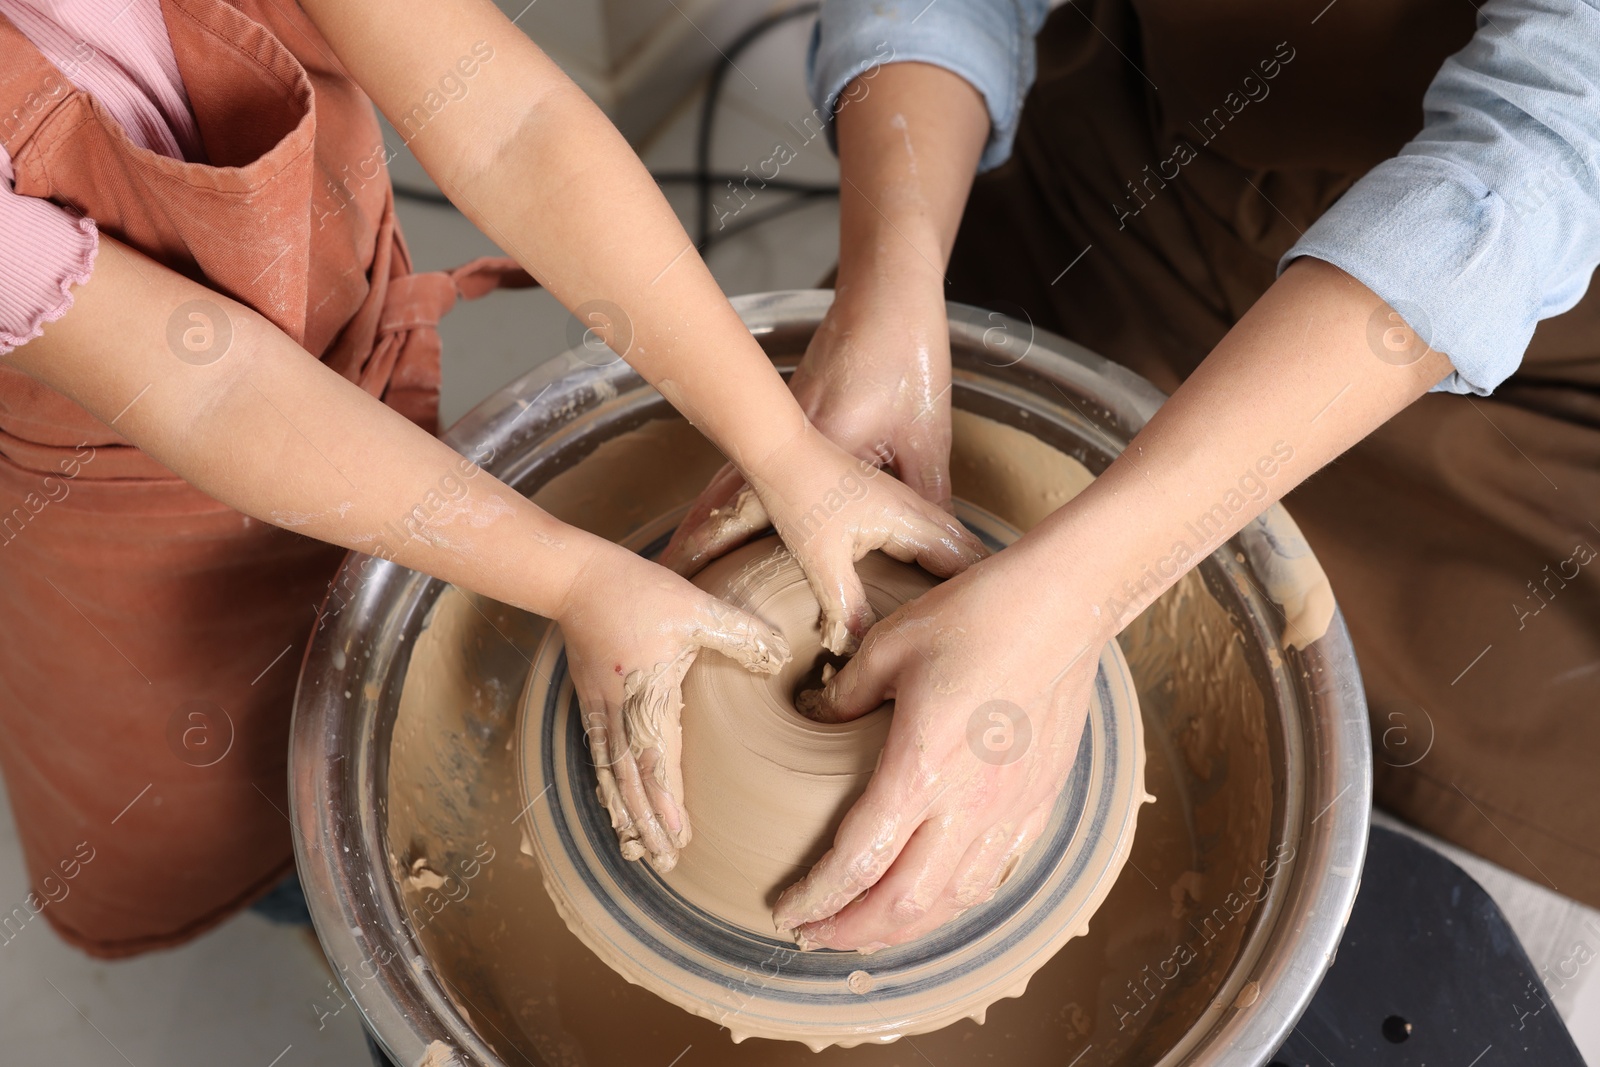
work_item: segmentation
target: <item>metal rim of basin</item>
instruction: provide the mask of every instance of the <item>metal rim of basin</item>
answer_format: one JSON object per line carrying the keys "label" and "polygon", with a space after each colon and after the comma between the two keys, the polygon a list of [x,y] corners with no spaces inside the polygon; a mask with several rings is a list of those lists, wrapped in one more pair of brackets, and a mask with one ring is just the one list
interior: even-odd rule
{"label": "metal rim of basin", "polygon": [[[500,1067],[505,1063],[470,1026],[408,925],[387,861],[384,828],[389,740],[412,643],[446,584],[394,564],[352,552],[336,577],[302,662],[291,735],[290,798],[297,866],[323,950],[374,1034],[400,1063],[416,1063],[433,1041],[443,1042],[464,1064]],[[1283,787],[1275,799],[1273,840],[1296,842],[1292,869],[1263,901],[1231,970],[1198,1023],[1160,1061],[1161,1066],[1264,1063],[1286,1038],[1330,967],[1359,885],[1371,808],[1372,762],[1364,697],[1348,631],[1337,612],[1326,633],[1303,651],[1286,653],[1287,669],[1276,673],[1285,716],[1272,740]],[[1119,450],[1165,399],[1149,382],[1072,342],[997,313],[950,304],[957,404],[977,410],[997,404],[1041,414],[1040,425],[1066,417],[1109,454]],[[585,414],[633,394],[643,422],[653,399],[634,372],[621,361],[603,366],[571,352],[549,361],[490,396],[453,426],[443,439],[464,454],[494,448],[483,467],[526,493],[582,455],[571,425]],[[796,290],[734,298],[734,304],[758,339],[814,331],[833,296],[826,291]],[[1282,613],[1258,594],[1237,593],[1257,642],[1277,644]],[[1260,536],[1248,528],[1217,551],[1219,555]]]}

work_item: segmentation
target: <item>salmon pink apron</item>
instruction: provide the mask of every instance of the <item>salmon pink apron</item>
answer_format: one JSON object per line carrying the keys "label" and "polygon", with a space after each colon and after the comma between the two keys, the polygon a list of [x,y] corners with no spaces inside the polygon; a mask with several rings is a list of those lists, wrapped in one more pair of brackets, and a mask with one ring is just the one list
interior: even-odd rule
{"label": "salmon pink apron", "polygon": [[[34,891],[0,920],[0,941],[10,941],[41,916],[66,939],[94,955],[119,956],[174,944],[214,925],[279,881],[293,865],[286,793],[287,736],[297,668],[317,611],[343,550],[252,520],[194,489],[76,404],[0,362],[0,758]],[[435,429],[440,369],[437,321],[459,298],[532,281],[509,260],[482,260],[452,272],[414,274],[396,222],[381,133],[373,106],[299,7],[281,0],[163,0],[162,10],[208,161],[194,164],[138,148],[98,102],[75,88],[12,24],[0,17],[0,135],[15,164],[16,192],[52,200],[94,218],[100,229],[180,273],[257,310],[327,365],[431,432]],[[189,340],[208,341],[206,308],[173,309],[174,367]]]}

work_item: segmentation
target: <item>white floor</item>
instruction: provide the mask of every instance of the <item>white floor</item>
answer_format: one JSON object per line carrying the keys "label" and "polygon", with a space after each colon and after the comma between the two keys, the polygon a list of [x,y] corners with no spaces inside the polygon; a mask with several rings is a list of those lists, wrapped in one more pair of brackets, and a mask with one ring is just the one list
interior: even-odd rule
{"label": "white floor", "polygon": [[[0,947],[0,1062],[69,1064],[81,1067],[228,1065],[232,1067],[363,1067],[368,1061],[352,1010],[318,1021],[330,977],[304,934],[245,914],[186,947],[113,964],[93,961],[64,946],[41,921]],[[570,317],[546,293],[500,293],[458,308],[445,322],[443,419],[447,425],[495,389],[566,347]],[[784,124],[800,125],[812,110],[802,87],[800,65],[807,29],[794,23],[763,41],[738,61],[746,76],[727,79],[713,162],[716,169],[732,173],[769,157],[775,139],[795,140]],[[714,275],[729,294],[814,285],[836,258],[837,208],[826,198],[734,238],[708,255]],[[1481,861],[1447,850],[1500,901],[1538,968],[1570,959],[1577,944],[1600,950],[1600,915]],[[441,269],[496,251],[493,244],[451,209],[401,201],[401,217],[419,269]],[[1591,1063],[1600,1066],[1600,968],[1587,967],[1554,998]],[[657,172],[690,170],[699,102],[690,100],[642,153]],[[8,806],[0,792],[0,909],[21,901],[29,890]],[[786,179],[836,182],[833,159],[819,138],[783,171]],[[396,181],[422,188],[428,181],[412,160],[400,159],[395,166]],[[782,202],[787,194],[766,190],[741,214],[741,220]],[[674,186],[668,196],[689,225],[693,209],[687,186]]]}
{"label": "white floor", "polygon": [[[329,974],[305,931],[274,925],[248,912],[184,947],[117,962],[93,961],[60,941],[42,918],[35,918],[0,947],[0,1064],[13,1065],[59,1064],[74,1067],[192,1067],[227,1064],[231,1067],[366,1067],[370,1063],[354,1008],[321,1021],[313,1005],[328,996]],[[30,891],[7,798],[0,790],[0,907],[8,914]]]}

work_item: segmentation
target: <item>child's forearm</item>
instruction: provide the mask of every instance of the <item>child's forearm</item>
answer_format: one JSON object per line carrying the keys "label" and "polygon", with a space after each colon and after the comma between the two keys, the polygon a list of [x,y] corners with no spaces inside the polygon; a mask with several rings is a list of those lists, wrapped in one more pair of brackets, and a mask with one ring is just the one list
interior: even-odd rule
{"label": "child's forearm", "polygon": [[[602,336],[744,470],[759,469],[774,449],[801,431],[805,418],[752,337],[726,301],[667,202],[638,158],[598,108],[488,0],[309,0],[304,6],[356,78],[396,126],[408,133],[410,148],[459,208]],[[406,119],[418,101],[444,102],[420,129]],[[444,76],[466,91],[445,103],[438,89]],[[469,82],[456,72],[463,59],[474,72]]]}
{"label": "child's forearm", "polygon": [[[76,289],[73,309],[8,359],[16,366],[72,398],[187,481],[245,514],[293,531],[387,558],[542,615],[557,617],[576,577],[591,558],[616,547],[558,521],[315,359],[260,315],[169,270],[104,235],[91,279]],[[180,358],[169,346],[169,317],[188,301],[204,301],[200,316],[226,313],[232,336],[220,358],[200,366]],[[220,336],[216,323],[195,319],[191,327]]]}

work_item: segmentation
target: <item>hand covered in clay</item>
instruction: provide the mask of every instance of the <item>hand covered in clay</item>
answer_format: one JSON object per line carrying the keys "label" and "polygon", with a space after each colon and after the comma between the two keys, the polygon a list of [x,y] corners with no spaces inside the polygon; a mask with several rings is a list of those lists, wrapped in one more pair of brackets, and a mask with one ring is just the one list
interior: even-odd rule
{"label": "hand covered in clay", "polygon": [[1011,549],[903,606],[871,629],[859,653],[823,690],[819,719],[845,722],[894,699],[893,720],[877,772],[841,824],[831,848],[804,878],[782,894],[773,913],[778,929],[793,930],[800,947],[875,950],[916,939],[993,895],[1045,827],[1076,756],[1101,651],[1112,635],[1068,623],[1060,598],[1027,595],[1038,579]]}
{"label": "hand covered in clay", "polygon": [[608,546],[583,568],[558,616],[597,778],[599,798],[609,813],[625,858],[647,857],[656,870],[671,871],[691,836],[682,783],[681,682],[702,649],[724,655],[753,672],[774,673],[787,662],[790,652],[784,639],[759,620],[702,591],[669,570],[616,546]]}
{"label": "hand covered in clay", "polygon": [[[816,430],[862,463],[861,471],[890,466],[922,498],[946,510],[950,504],[949,458],[951,443],[949,339],[945,307],[940,292],[923,287],[899,285],[842,290],[830,307],[789,383],[792,391]],[[756,533],[748,524],[761,516],[749,511],[751,492],[743,474],[731,464],[720,470],[692,506],[667,551],[666,562],[690,572]],[[844,642],[829,641],[830,651],[845,652],[860,635],[870,618],[859,614],[861,600],[830,602],[816,589],[833,636],[841,619],[846,620]]]}
{"label": "hand covered in clay", "polygon": [[[939,578],[957,574],[984,555],[982,544],[943,509],[923,499],[895,478],[882,476],[874,463],[853,458],[809,424],[773,452],[758,470],[749,471],[746,485],[737,470],[721,474],[676,532],[661,561],[679,572],[692,575],[708,562],[772,526],[798,560],[822,609],[823,645],[839,654],[853,652],[875,619],[854,564],[875,548],[902,562],[915,562]],[[705,500],[725,494],[727,503],[707,508]]]}

